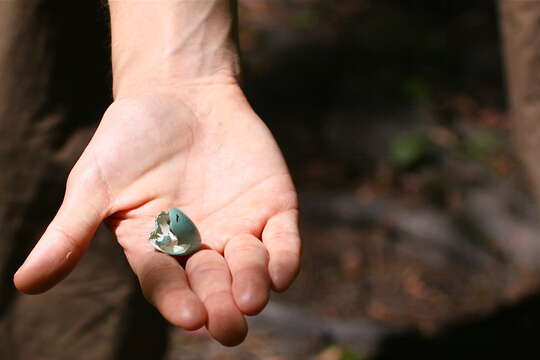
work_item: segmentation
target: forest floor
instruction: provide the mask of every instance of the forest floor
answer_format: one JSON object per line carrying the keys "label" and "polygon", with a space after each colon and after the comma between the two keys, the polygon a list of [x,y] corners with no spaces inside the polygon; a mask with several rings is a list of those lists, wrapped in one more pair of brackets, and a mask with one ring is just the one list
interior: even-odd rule
{"label": "forest floor", "polygon": [[245,88],[250,101],[275,135],[284,152],[300,194],[302,235],[304,243],[303,268],[295,284],[284,294],[273,294],[269,306],[260,315],[249,318],[250,332],[243,345],[226,349],[210,339],[204,330],[188,333],[174,328],[169,359],[259,359],[274,360],[313,359],[318,360],[395,359],[436,349],[423,358],[469,358],[475,348],[493,359],[508,355],[501,339],[513,347],[523,347],[533,334],[540,334],[540,330],[529,323],[540,314],[540,303],[535,294],[540,284],[540,221],[523,172],[512,146],[506,108],[496,14],[493,4],[476,1],[447,8],[435,5],[411,6],[390,1],[373,2],[341,0],[331,7],[323,0],[259,2],[246,0],[241,2],[241,38],[245,56]]}

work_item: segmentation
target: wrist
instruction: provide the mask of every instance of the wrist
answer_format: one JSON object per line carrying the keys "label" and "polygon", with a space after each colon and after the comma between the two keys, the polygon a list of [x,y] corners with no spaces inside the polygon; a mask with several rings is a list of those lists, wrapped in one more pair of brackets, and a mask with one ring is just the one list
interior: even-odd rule
{"label": "wrist", "polygon": [[111,17],[113,79],[113,92],[115,97],[132,95],[143,92],[150,88],[154,89],[203,84],[222,84],[235,83],[239,72],[237,48],[234,39],[234,12],[230,0],[194,0],[190,1],[168,0],[150,1],[110,0]]}

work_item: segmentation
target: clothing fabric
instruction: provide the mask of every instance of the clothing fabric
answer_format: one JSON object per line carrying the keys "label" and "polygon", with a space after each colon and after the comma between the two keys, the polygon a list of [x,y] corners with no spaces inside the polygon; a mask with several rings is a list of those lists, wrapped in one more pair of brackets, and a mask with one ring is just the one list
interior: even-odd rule
{"label": "clothing fabric", "polygon": [[53,289],[42,295],[23,295],[13,287],[12,276],[43,232],[61,203],[68,173],[88,142],[111,98],[109,39],[106,9],[98,1],[0,0],[0,315],[0,359],[20,360],[81,359],[158,359],[163,356],[167,340],[166,323],[153,307],[142,298],[137,282],[129,267],[120,247],[107,229],[100,228],[88,252],[70,276]]}

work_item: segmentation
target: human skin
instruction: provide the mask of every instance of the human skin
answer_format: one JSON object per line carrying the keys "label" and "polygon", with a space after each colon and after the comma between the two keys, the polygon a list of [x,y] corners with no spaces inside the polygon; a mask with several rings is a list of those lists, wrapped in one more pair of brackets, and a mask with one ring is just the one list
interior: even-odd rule
{"label": "human skin", "polygon": [[[191,330],[206,326],[210,334],[223,345],[237,345],[247,334],[245,315],[258,314],[266,305],[271,290],[284,291],[294,279],[299,269],[301,247],[297,224],[297,197],[288,170],[277,145],[270,132],[245,99],[237,80],[237,57],[230,4],[228,0],[155,0],[151,1],[119,0],[110,2],[112,37],[114,100],[104,115],[95,134],[68,177],[64,200],[58,212],[14,278],[15,285],[21,291],[32,294],[46,291],[67,276],[84,253],[100,223],[105,221],[117,237],[147,299],[174,325]],[[148,234],[153,230],[156,214],[176,206],[192,219],[199,229],[205,248],[190,256],[183,267],[175,258],[155,250],[148,242]]]}

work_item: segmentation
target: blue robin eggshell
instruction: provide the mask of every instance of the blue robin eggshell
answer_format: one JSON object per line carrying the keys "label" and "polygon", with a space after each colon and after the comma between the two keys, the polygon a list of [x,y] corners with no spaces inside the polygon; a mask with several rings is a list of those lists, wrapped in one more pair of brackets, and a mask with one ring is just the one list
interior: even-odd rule
{"label": "blue robin eggshell", "polygon": [[149,239],[150,244],[156,249],[167,254],[175,256],[186,255],[192,254],[200,248],[201,244],[201,239],[198,230],[194,224],[183,212],[176,208],[172,208],[168,212],[162,211],[157,217],[155,221],[155,230],[150,234]]}
{"label": "blue robin eggshell", "polygon": [[198,230],[193,222],[183,212],[176,208],[173,208],[168,211],[170,222],[170,230],[178,239],[179,244],[185,245],[189,245],[189,247],[186,247],[185,252],[181,255],[186,255],[194,252],[199,249],[201,243],[201,239]]}

